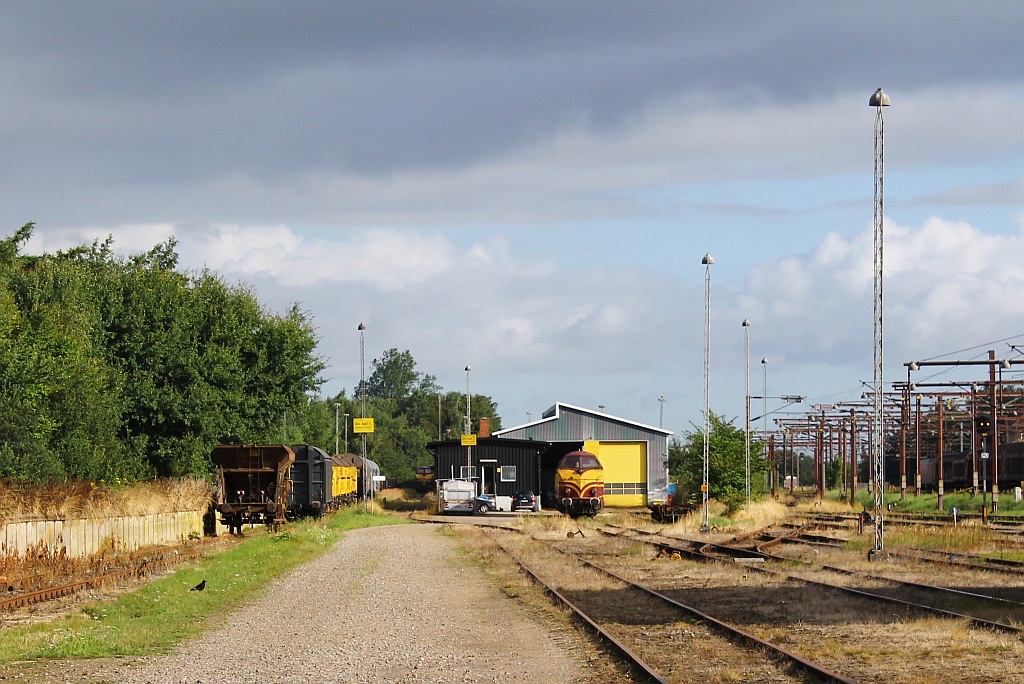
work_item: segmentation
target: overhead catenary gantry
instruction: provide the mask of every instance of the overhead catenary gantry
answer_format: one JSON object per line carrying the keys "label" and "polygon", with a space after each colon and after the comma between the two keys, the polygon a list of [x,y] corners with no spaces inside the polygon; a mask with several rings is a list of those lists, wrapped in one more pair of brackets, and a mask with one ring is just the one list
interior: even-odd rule
{"label": "overhead catenary gantry", "polygon": [[[905,363],[908,377],[903,389],[907,396],[925,385],[912,383],[912,373],[926,367],[954,367],[987,366],[989,376],[987,381],[970,383],[971,405],[973,409],[976,431],[981,432],[981,452],[972,444],[975,455],[972,459],[974,472],[973,487],[976,494],[979,462],[990,455],[992,476],[992,511],[997,513],[999,502],[999,446],[1003,441],[1006,424],[1019,425],[1016,420],[1005,420],[1019,417],[1003,409],[1003,371],[1011,369],[1015,365],[1024,365],[1024,359],[997,359],[994,350],[989,350],[987,359],[955,360],[940,360],[932,359]],[[987,395],[987,413],[978,413],[980,398]],[[937,402],[938,423],[940,436],[943,423],[941,419],[942,404]],[[977,423],[981,416],[987,421],[979,431]],[[938,453],[943,453],[940,442]],[[943,459],[939,458],[940,466]]]}
{"label": "overhead catenary gantry", "polygon": [[[901,497],[905,499],[911,475],[914,493],[920,496],[925,484],[938,492],[937,508],[944,508],[945,478],[943,455],[968,453],[972,495],[978,495],[980,475],[992,477],[993,511],[998,509],[998,445],[1024,440],[1024,385],[1018,380],[1004,378],[1004,371],[1024,365],[1024,358],[998,359],[991,350],[986,360],[931,360],[923,362],[907,362],[908,380],[892,383],[893,390],[882,393],[882,426],[874,425],[874,393],[865,391],[860,400],[813,405],[803,414],[790,413],[774,418],[774,430],[758,437],[764,442],[772,464],[773,496],[777,480],[787,489],[809,484],[820,498],[827,489],[837,488],[853,505],[861,473],[867,473],[869,491],[876,492],[874,456],[870,448],[870,437],[877,427],[881,428],[884,459],[899,463],[898,485],[894,473],[881,483],[883,488],[899,486]],[[926,366],[971,366],[988,368],[988,378],[938,382],[914,382],[912,373]],[[922,471],[929,473],[928,483],[922,483]],[[926,460],[932,464],[927,471],[921,463]]]}

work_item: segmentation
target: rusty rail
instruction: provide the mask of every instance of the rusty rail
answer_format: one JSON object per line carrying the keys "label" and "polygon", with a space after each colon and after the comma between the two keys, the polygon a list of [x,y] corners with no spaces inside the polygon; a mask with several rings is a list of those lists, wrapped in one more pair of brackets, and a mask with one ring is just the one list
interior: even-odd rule
{"label": "rusty rail", "polygon": [[185,560],[193,560],[202,556],[206,551],[197,550],[186,553],[179,553],[174,556],[155,559],[145,559],[140,562],[113,572],[79,581],[15,595],[4,599],[0,599],[0,612],[7,611],[68,596],[100,585],[133,577],[140,577],[158,568],[170,566]]}

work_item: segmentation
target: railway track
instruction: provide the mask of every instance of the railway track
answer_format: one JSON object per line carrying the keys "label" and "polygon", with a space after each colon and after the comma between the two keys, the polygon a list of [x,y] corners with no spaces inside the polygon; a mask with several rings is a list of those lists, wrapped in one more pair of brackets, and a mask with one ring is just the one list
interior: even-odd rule
{"label": "railway track", "polygon": [[908,560],[976,570],[1000,573],[1019,576],[1024,574],[1024,562],[1008,559],[957,552],[918,548],[910,548],[905,551],[889,553],[893,556]]}
{"label": "railway track", "polygon": [[[803,519],[799,523],[781,522],[746,536],[745,545],[798,556],[779,561],[758,557],[749,549],[734,549],[730,555],[701,553],[709,539],[635,539],[620,533],[601,534],[602,521],[583,521],[582,532],[523,526],[515,531],[544,539],[551,557],[557,548],[582,559],[557,565],[543,554],[521,548],[536,542],[494,531],[537,574],[604,627],[668,681],[810,681],[811,675],[775,663],[752,665],[749,652],[693,616],[669,615],[647,594],[620,581],[638,584],[816,663],[850,681],[907,684],[946,681],[1019,681],[1019,662],[1024,661],[1024,644],[1015,619],[1024,598],[1024,582],[1002,588],[1007,583],[995,575],[952,566],[932,600],[916,596],[910,601],[889,600],[916,592],[926,597],[934,590],[893,583],[892,579],[913,580],[929,570],[916,563],[877,563],[834,547],[845,541],[841,525],[821,527],[818,520]],[[818,563],[861,572],[848,575],[795,562],[809,556]],[[584,565],[584,559],[621,578],[606,575],[602,586],[599,570]],[[924,604],[939,603],[939,610],[926,610],[908,604]],[[733,545],[733,539],[710,535],[724,547]],[[947,610],[956,600],[965,604],[961,609]],[[639,522],[621,522],[625,527],[643,527]],[[907,577],[880,577],[879,573],[899,575],[905,572]],[[837,590],[839,584],[849,585],[854,591]],[[716,659],[721,671],[707,669]],[[635,678],[655,681],[637,671]],[[512,561],[502,561],[511,573]],[[759,572],[766,565],[776,572]],[[806,582],[798,573],[819,583]]]}
{"label": "railway track", "polygon": [[[957,519],[958,524],[969,524],[982,525],[988,530],[1004,537],[1008,541],[1017,545],[1024,543],[1024,519],[1014,516],[984,516],[980,514],[960,512]],[[885,525],[898,526],[943,528],[953,525],[953,517],[948,513],[915,513],[891,511],[884,515]],[[812,513],[801,516],[802,520],[816,523],[823,528],[827,527],[852,529],[857,527],[858,515],[854,513]]]}
{"label": "railway track", "polygon": [[[715,668],[727,653],[726,671],[743,671],[743,681],[772,682],[830,682],[850,684],[854,681],[804,657],[765,640],[735,625],[716,618],[654,589],[624,577],[593,562],[547,542],[531,539],[532,543],[546,546],[548,555],[556,551],[562,558],[559,571],[551,571],[550,558],[543,563],[548,571],[535,569],[532,562],[495,539],[496,546],[510,556],[529,578],[561,604],[567,607],[582,624],[618,653],[636,676],[658,683],[689,681],[702,668]],[[579,576],[588,572],[601,575],[604,582],[612,581],[612,586],[599,593],[611,591],[620,596],[629,594],[626,614],[610,609],[606,599],[580,587],[589,584]],[[674,649],[658,648],[663,639],[690,642],[686,644],[676,643]],[[559,586],[561,577],[572,576],[577,587]],[[682,650],[691,654],[692,662],[680,661],[680,646],[689,645]],[[707,672],[707,681],[721,681],[722,673]],[[638,626],[637,615],[647,616]],[[537,563],[537,551],[532,551],[533,559]]]}
{"label": "railway track", "polygon": [[[670,556],[674,554],[701,561],[734,561],[738,558],[799,567],[797,571],[788,570],[784,571],[758,565],[751,566],[753,571],[772,573],[788,580],[796,580],[828,590],[838,591],[878,602],[888,603],[900,610],[911,609],[941,617],[967,621],[971,626],[1016,634],[1024,632],[1017,624],[1024,622],[1024,603],[976,590],[971,591],[911,581],[827,565],[813,563],[775,555],[762,550],[764,545],[754,548],[694,541],[676,540],[642,530],[617,526],[608,526],[618,530],[646,538],[661,552]],[[850,586],[841,580],[825,581],[826,576],[858,579],[859,587]],[[959,608],[960,612],[950,609],[951,605]]]}
{"label": "railway track", "polygon": [[40,588],[18,591],[17,586],[30,586],[40,584],[40,577],[8,577],[10,588],[0,600],[0,613],[60,599],[94,588],[143,577],[184,562],[196,560],[210,551],[210,544],[196,543],[179,549],[167,547],[139,551],[103,561],[108,567],[108,571],[77,579],[67,578],[62,582],[51,576],[47,585]]}

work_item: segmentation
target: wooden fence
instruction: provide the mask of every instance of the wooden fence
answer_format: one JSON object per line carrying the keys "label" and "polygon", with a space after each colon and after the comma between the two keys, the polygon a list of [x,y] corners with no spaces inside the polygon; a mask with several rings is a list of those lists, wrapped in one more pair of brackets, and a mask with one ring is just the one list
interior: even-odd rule
{"label": "wooden fence", "polygon": [[19,521],[0,524],[0,553],[23,556],[31,549],[42,549],[49,553],[59,553],[62,546],[67,556],[75,558],[87,557],[103,550],[126,552],[150,545],[171,544],[203,536],[203,510],[124,517],[117,517],[83,520],[51,520]]}

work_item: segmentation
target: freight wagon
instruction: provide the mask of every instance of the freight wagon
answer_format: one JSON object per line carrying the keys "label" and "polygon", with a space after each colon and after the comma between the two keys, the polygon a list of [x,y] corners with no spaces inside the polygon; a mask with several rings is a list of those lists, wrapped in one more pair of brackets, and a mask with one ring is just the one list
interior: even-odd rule
{"label": "freight wagon", "polygon": [[221,516],[221,522],[230,527],[232,532],[240,532],[243,524],[265,524],[275,528],[286,520],[286,513],[290,495],[289,469],[295,458],[295,453],[287,445],[218,445],[212,451],[211,460],[218,468],[218,474],[216,510]]}
{"label": "freight wagon", "polygon": [[288,515],[290,519],[309,516],[320,517],[332,507],[334,496],[332,489],[334,464],[330,456],[324,450],[304,443],[290,446],[296,457],[290,468],[289,477],[291,482]]}

